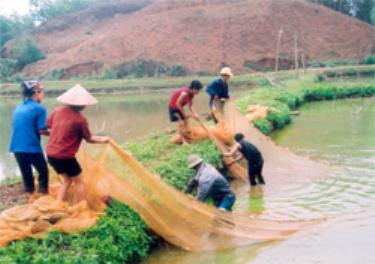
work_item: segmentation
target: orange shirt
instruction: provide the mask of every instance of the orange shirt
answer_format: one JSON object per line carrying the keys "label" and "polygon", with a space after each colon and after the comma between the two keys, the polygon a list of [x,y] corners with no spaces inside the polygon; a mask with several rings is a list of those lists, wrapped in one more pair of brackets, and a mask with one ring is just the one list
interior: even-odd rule
{"label": "orange shirt", "polygon": [[66,107],[61,107],[54,110],[47,120],[47,126],[50,130],[50,134],[46,150],[47,155],[54,158],[58,158],[62,159],[73,158],[77,152],[81,143],[82,139],[90,139],[91,135],[86,118],[82,116],[80,112],[75,111],[69,107],[65,106]]}

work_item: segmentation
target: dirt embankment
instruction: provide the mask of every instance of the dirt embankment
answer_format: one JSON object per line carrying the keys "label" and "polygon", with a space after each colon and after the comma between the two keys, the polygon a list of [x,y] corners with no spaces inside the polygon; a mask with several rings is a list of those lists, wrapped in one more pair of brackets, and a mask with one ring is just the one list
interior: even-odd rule
{"label": "dirt embankment", "polygon": [[270,0],[218,0],[214,1],[202,0],[163,0],[157,1],[145,0],[113,4],[102,5],[46,23],[35,33],[35,37],[46,54],[47,59],[28,66],[23,73],[28,75],[41,74],[59,68],[65,69],[67,76],[100,72],[105,65],[115,68],[139,60],[144,60],[165,66],[182,65],[191,73],[206,72],[215,73],[222,65],[231,65],[237,73],[245,69],[244,63],[252,64],[263,63],[270,64],[274,61],[279,29],[282,30],[280,49],[280,55],[284,61],[294,61],[295,38],[297,38],[297,46],[300,54],[304,54],[306,58],[317,60],[360,59],[374,51],[375,28],[353,18],[335,12],[325,7],[300,0],[286,0],[282,1]]}

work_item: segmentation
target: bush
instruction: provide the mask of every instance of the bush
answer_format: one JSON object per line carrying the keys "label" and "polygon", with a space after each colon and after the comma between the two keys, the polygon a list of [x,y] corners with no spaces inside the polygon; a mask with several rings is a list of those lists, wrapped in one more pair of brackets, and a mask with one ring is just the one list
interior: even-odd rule
{"label": "bush", "polygon": [[0,58],[0,81],[7,81],[10,76],[13,75],[16,70],[17,61],[12,59]]}
{"label": "bush", "polygon": [[266,135],[270,134],[273,130],[272,124],[266,119],[257,119],[253,121],[254,126],[259,129],[262,133]]}
{"label": "bush", "polygon": [[254,70],[256,69],[256,61],[249,60],[245,60],[243,64],[243,66]]}
{"label": "bush", "polygon": [[102,73],[99,77],[99,79],[106,80],[112,79],[116,79],[117,77],[117,72],[113,70],[109,67],[106,64],[103,69]]}
{"label": "bush", "polygon": [[11,58],[17,61],[17,70],[21,70],[27,65],[46,58],[44,54],[40,48],[39,48],[35,42],[29,39],[27,39],[11,51],[10,58]]}
{"label": "bush", "polygon": [[167,74],[171,76],[185,76],[187,72],[185,68],[183,66],[179,65],[174,65],[170,67],[167,70]]}
{"label": "bush", "polygon": [[271,104],[271,107],[273,107],[278,110],[276,111],[278,112],[269,112],[266,118],[272,125],[273,129],[279,129],[290,123],[291,119],[291,117],[289,113],[289,108],[286,104],[279,102],[275,102]]}
{"label": "bush", "polygon": [[362,64],[371,65],[375,64],[375,54],[370,54],[372,55],[369,55],[366,59],[362,61]]}
{"label": "bush", "polygon": [[44,79],[52,81],[61,80],[65,74],[65,69],[61,68],[57,68],[55,69],[51,70],[53,71],[48,72],[48,74],[42,78],[40,79]]}

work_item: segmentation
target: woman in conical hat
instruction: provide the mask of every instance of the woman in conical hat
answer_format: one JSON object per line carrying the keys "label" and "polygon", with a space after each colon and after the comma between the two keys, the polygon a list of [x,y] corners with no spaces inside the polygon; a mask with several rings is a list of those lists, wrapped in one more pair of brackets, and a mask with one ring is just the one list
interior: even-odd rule
{"label": "woman in conical hat", "polygon": [[96,104],[97,100],[84,88],[78,84],[73,87],[58,97],[56,100],[65,105],[54,110],[47,120],[47,128],[51,131],[46,150],[48,161],[57,173],[64,177],[64,181],[59,191],[57,199],[60,201],[64,201],[68,188],[74,181],[77,189],[77,197],[78,201],[84,199],[85,192],[81,174],[82,170],[75,156],[83,139],[89,143],[98,144],[108,143],[109,139],[108,137],[93,136],[90,131],[87,120],[80,112],[87,106]]}

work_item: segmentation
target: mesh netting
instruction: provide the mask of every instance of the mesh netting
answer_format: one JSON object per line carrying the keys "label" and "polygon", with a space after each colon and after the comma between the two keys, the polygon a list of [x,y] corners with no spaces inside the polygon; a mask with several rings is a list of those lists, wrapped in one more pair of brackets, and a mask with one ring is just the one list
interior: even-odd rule
{"label": "mesh netting", "polygon": [[[70,206],[66,203],[58,203],[53,199],[57,187],[51,187],[52,195],[39,198],[30,204],[20,206],[4,211],[0,217],[0,245],[7,245],[10,241],[27,237],[41,237],[48,229],[61,230],[67,232],[82,230],[94,225],[106,206],[100,201],[102,197],[108,195],[128,205],[139,214],[152,230],[174,245],[189,250],[208,250],[235,247],[250,244],[256,242],[283,239],[311,223],[307,222],[285,221],[276,221],[254,218],[245,213],[230,213],[218,210],[212,206],[200,202],[178,191],[161,180],[159,176],[153,174],[143,166],[132,156],[111,140],[109,145],[105,147],[92,147],[79,155],[79,159],[83,169],[87,201]],[[224,111],[224,117],[218,114],[218,120],[226,120],[225,124],[230,124],[229,129],[233,131],[241,131],[259,147],[264,154],[267,166],[266,167],[267,187],[302,178],[312,175],[311,169],[319,173],[316,164],[306,159],[300,158],[277,146],[249,125],[230,103]],[[218,136],[208,130],[204,124],[200,124],[202,129],[217,145],[219,149],[224,150],[230,142],[222,142]],[[246,178],[246,170],[239,165],[233,167],[233,173],[242,178]],[[74,195],[70,195],[70,204],[74,204]]]}

